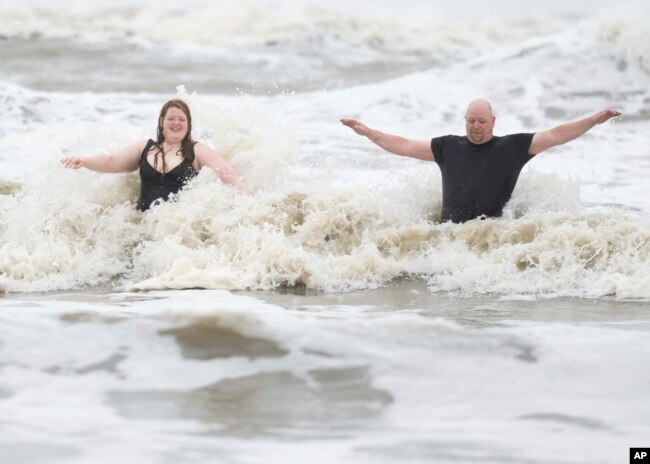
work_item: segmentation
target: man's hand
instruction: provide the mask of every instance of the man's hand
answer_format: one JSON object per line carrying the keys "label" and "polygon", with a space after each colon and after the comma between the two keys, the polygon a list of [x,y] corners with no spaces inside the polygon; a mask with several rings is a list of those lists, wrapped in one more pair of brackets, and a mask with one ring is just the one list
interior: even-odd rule
{"label": "man's hand", "polygon": [[592,116],[591,118],[594,125],[603,123],[614,117],[621,116],[622,113],[618,111],[610,109],[606,109],[599,112]]}
{"label": "man's hand", "polygon": [[347,126],[354,130],[357,134],[368,137],[372,130],[359,121],[352,119],[341,119],[340,121],[342,124]]}

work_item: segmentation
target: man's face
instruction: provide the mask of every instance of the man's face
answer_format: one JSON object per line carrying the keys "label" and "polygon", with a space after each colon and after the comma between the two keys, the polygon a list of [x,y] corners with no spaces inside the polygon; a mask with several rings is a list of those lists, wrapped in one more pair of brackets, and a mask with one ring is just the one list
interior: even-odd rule
{"label": "man's face", "polygon": [[466,131],[468,139],[473,143],[480,144],[490,141],[493,136],[493,131],[495,120],[495,118],[492,114],[490,109],[482,105],[471,106],[471,104],[466,113],[465,118]]}

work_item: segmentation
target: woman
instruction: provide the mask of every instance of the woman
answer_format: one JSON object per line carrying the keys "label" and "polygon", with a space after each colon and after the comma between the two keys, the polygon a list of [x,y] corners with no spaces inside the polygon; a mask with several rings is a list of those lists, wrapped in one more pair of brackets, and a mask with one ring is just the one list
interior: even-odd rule
{"label": "woman", "polygon": [[176,193],[205,166],[213,169],[224,183],[232,185],[240,192],[249,193],[237,171],[214,150],[203,144],[193,141],[191,135],[191,116],[189,108],[185,102],[175,99],[163,104],[158,122],[157,140],[142,140],[135,142],[116,152],[85,157],[65,157],[60,162],[67,168],[78,169],[83,167],[92,171],[110,173],[131,172],[139,169],[141,181],[141,193],[138,202],[138,209],[145,212],[157,200],[164,201],[172,194]]}

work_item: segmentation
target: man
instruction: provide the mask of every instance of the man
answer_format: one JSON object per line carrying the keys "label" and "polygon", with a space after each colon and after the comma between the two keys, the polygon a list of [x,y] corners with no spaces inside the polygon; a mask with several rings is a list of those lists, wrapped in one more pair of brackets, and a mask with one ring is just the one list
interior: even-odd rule
{"label": "man", "polygon": [[357,120],[341,119],[341,123],[351,128],[358,134],[367,137],[382,149],[398,155],[429,161],[435,161],[441,169],[443,193],[443,205],[442,220],[460,223],[479,217],[500,217],[506,204],[510,198],[522,168],[532,157],[552,147],[566,143],[584,134],[596,125],[622,114],[618,111],[607,109],[586,118],[560,125],[551,129],[535,133],[519,133],[500,137],[493,135],[495,119],[490,103],[482,98],[470,102],[465,115],[466,136],[449,135],[428,140],[413,140],[372,129]]}

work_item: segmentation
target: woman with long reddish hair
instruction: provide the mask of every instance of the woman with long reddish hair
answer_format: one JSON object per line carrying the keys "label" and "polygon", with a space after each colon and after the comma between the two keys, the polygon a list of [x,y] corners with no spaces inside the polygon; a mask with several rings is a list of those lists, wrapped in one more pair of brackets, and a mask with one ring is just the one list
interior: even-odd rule
{"label": "woman with long reddish hair", "polygon": [[170,195],[175,194],[205,166],[213,169],[223,182],[231,185],[241,192],[248,192],[238,172],[214,150],[204,144],[194,141],[191,136],[192,123],[190,110],[186,103],[178,99],[173,99],[164,104],[159,115],[156,140],[139,140],[114,153],[101,154],[85,157],[65,157],[60,162],[67,168],[75,169],[84,168],[97,172],[112,173],[131,172],[139,170],[141,181],[141,193],[138,202],[138,209],[145,211],[158,201],[165,201]]}

